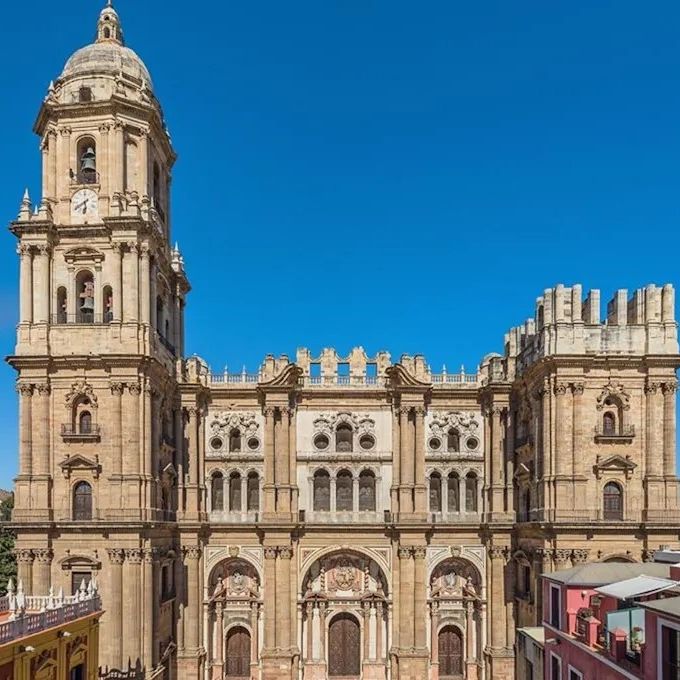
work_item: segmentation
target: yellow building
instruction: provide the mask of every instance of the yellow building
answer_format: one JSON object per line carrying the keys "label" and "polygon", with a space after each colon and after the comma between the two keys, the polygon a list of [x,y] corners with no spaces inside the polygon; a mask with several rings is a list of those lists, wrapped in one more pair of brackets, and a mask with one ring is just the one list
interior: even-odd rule
{"label": "yellow building", "polygon": [[[604,311],[599,291],[558,285],[536,299],[532,318],[497,339],[503,354],[486,354],[473,372],[433,372],[422,355],[393,358],[386,352],[298,350],[296,357],[266,356],[257,371],[215,374],[199,357],[184,358],[184,310],[189,288],[182,255],[172,244],[170,186],[175,155],[148,70],[137,54],[124,44],[121,19],[109,4],[99,14],[95,42],[75,51],[45,95],[35,125],[42,152],[42,195],[33,203],[27,193],[10,228],[18,242],[20,265],[20,316],[11,364],[17,372],[20,441],[14,515],[19,575],[29,593],[46,593],[50,587],[74,594],[83,578],[97,577],[103,602],[101,666],[171,680],[321,680],[343,678],[357,680],[511,680],[515,675],[516,628],[537,625],[541,609],[538,574],[588,561],[649,559],[658,545],[677,542],[679,514],[675,457],[678,344],[672,285],[617,292]],[[246,300],[247,281],[234,282],[234,317],[251,324],[295,291],[273,291],[267,300]],[[54,639],[54,661],[66,670],[65,646]],[[480,314],[491,314],[503,297],[480,301]],[[356,308],[357,333],[372,296]],[[191,236],[214,245],[195,227]],[[203,110],[192,108],[200,126]]]}
{"label": "yellow building", "polygon": [[99,619],[102,613],[101,602],[93,581],[86,588],[84,580],[75,595],[65,597],[62,592],[55,596],[51,590],[48,596],[25,595],[21,580],[16,591],[10,580],[7,596],[0,598],[0,680],[97,680],[99,672]]}

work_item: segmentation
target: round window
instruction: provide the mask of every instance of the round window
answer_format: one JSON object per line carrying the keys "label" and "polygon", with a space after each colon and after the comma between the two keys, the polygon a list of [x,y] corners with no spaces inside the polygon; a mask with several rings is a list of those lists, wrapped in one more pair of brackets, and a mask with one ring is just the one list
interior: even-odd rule
{"label": "round window", "polygon": [[258,439],[255,437],[250,437],[247,442],[248,448],[252,451],[256,451],[259,447],[260,443]]}
{"label": "round window", "polygon": [[442,441],[437,437],[432,437],[429,441],[429,447],[430,449],[435,451],[440,449]]}
{"label": "round window", "polygon": [[474,437],[469,437],[471,438],[468,438],[466,443],[469,450],[475,450],[477,449],[479,445],[479,441]]}
{"label": "round window", "polygon": [[373,437],[369,435],[364,435],[360,437],[359,443],[362,449],[367,450],[372,449],[375,445],[375,441]]}
{"label": "round window", "polygon": [[320,450],[324,450],[328,448],[329,444],[329,440],[326,435],[320,434],[315,437],[314,442],[315,447]]}
{"label": "round window", "polygon": [[210,442],[210,445],[213,450],[219,450],[223,447],[223,443],[222,439],[218,437],[213,437]]}

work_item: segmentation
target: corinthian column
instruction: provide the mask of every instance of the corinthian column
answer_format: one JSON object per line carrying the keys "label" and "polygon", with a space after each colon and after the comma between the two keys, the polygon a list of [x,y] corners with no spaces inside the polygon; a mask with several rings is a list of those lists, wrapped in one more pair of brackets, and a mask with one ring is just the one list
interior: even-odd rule
{"label": "corinthian column", "polygon": [[33,306],[32,255],[30,247],[24,244],[20,244],[17,248],[17,252],[20,256],[20,323],[29,324],[33,322]]}
{"label": "corinthian column", "polygon": [[402,650],[414,648],[414,613],[413,609],[414,603],[414,568],[412,554],[412,548],[408,547],[400,547],[398,550],[399,561],[400,607],[400,646]]}
{"label": "corinthian column", "polygon": [[32,591],[34,595],[47,595],[50,589],[51,577],[51,567],[53,556],[53,551],[48,548],[42,548],[33,551],[35,558],[35,565],[33,571],[33,589]]}
{"label": "corinthian column", "polygon": [[276,634],[277,629],[276,620],[276,566],[277,548],[272,546],[264,547],[264,555],[265,559],[264,570],[264,648],[271,651],[275,649],[277,645]]}
{"label": "corinthian column", "polygon": [[123,383],[119,382],[112,382],[110,386],[112,397],[112,419],[113,427],[110,434],[112,441],[112,474],[117,475],[122,475],[122,433],[123,429],[122,412],[122,397],[125,387]]}
{"label": "corinthian column", "polygon": [[426,649],[427,645],[426,638],[426,584],[425,567],[426,547],[419,546],[414,548],[413,552],[414,556],[414,615],[413,619],[415,628],[414,633],[415,647],[419,650]]}
{"label": "corinthian column", "polygon": [[658,429],[659,415],[657,407],[658,403],[658,397],[661,387],[658,383],[652,382],[648,382],[645,387],[646,401],[646,431],[647,453],[647,475],[650,477],[661,477],[663,473],[664,461],[664,448],[659,440],[659,433]]}
{"label": "corinthian column", "polygon": [[[50,427],[50,397],[51,389],[49,384],[44,383],[36,386],[38,394],[37,425],[36,429],[38,435],[34,453],[34,474],[44,476],[49,474]],[[47,503],[48,499],[44,498],[44,503]]]}
{"label": "corinthian column", "polygon": [[289,475],[290,471],[289,432],[290,410],[287,406],[279,408],[280,420],[276,425],[275,444],[276,448],[275,459],[276,470],[277,502],[277,512],[288,514],[290,513],[290,484]]}
{"label": "corinthian column", "polygon": [[280,546],[278,551],[279,557],[277,561],[278,582],[276,595],[278,600],[277,605],[277,622],[280,635],[277,646],[287,651],[291,646],[291,628],[293,624],[291,614],[291,568],[292,548],[289,546]]}
{"label": "corinthian column", "polygon": [[[583,476],[584,472],[584,462],[585,456],[582,455],[582,444],[584,433],[583,425],[584,421],[583,405],[584,383],[573,383],[572,388],[572,467],[574,476]],[[574,496],[574,504],[578,502]]]}
{"label": "corinthian column", "polygon": [[122,604],[124,597],[122,571],[125,554],[121,548],[108,548],[107,551],[110,563],[109,570],[109,584],[106,616],[105,621],[107,627],[106,634],[101,638],[104,642],[104,657],[113,665],[120,666],[122,662],[122,643],[123,633]]}
{"label": "corinthian column", "polygon": [[141,270],[140,274],[141,288],[141,322],[149,325],[151,320],[151,315],[150,311],[151,303],[150,262],[150,256],[149,247],[146,243],[141,246]]}
{"label": "corinthian column", "polygon": [[415,512],[422,514],[426,514],[428,509],[427,504],[427,499],[425,473],[424,417],[426,412],[424,407],[419,406],[414,409],[415,417],[414,427],[415,483]]}
{"label": "corinthian column", "polygon": [[567,440],[568,411],[568,385],[564,383],[560,383],[555,386],[554,390],[556,398],[556,443],[555,472],[557,476],[566,476],[569,472],[568,466],[571,461],[571,439]]}
{"label": "corinthian column", "polygon": [[187,568],[187,601],[184,613],[185,627],[184,625],[185,647],[190,651],[198,650],[199,642],[200,615],[199,608],[201,600],[201,595],[199,589],[199,561],[201,553],[200,547],[196,546],[191,546],[183,548],[185,561]]}
{"label": "corinthian column", "polygon": [[37,254],[33,261],[34,272],[33,281],[33,286],[35,294],[33,298],[34,306],[34,323],[47,323],[49,319],[49,303],[50,299],[49,288],[49,266],[50,250],[47,245],[40,245],[37,249]]}
{"label": "corinthian column", "polygon": [[400,465],[401,474],[400,493],[400,513],[405,514],[412,513],[414,508],[413,503],[414,464],[413,459],[413,439],[409,419],[410,406],[401,406],[399,410],[400,416],[400,456],[401,460]]}
{"label": "corinthian column", "polygon": [[263,411],[265,418],[264,460],[264,481],[263,485],[264,497],[264,515],[275,513],[275,472],[274,449],[275,409],[272,407],[265,407]]}
{"label": "corinthian column", "polygon": [[17,390],[20,395],[19,416],[20,414],[20,437],[19,474],[23,476],[29,476],[33,473],[32,448],[32,405],[33,385],[22,383],[17,384]]}
{"label": "corinthian column", "polygon": [[125,549],[125,561],[123,577],[123,619],[125,623],[123,627],[123,640],[124,660],[130,660],[133,666],[141,659],[141,620],[140,611],[142,603],[141,592],[141,576],[142,550],[138,548]]}
{"label": "corinthian column", "polygon": [[155,599],[154,566],[157,550],[154,548],[143,549],[143,643],[142,647],[143,655],[143,666],[149,670],[153,668],[154,656],[153,652],[154,646],[154,603]]}
{"label": "corinthian column", "polygon": [[17,562],[17,586],[20,581],[26,593],[33,594],[30,591],[32,587],[34,554],[31,549],[18,548],[13,551]]}
{"label": "corinthian column", "polygon": [[399,512],[399,500],[400,470],[400,436],[399,409],[394,408],[392,418],[392,485],[390,490],[391,500],[391,511],[394,515]]}
{"label": "corinthian column", "polygon": [[664,441],[664,477],[675,477],[676,463],[676,399],[677,381],[670,381],[665,383],[663,387],[664,403],[663,433]]}
{"label": "corinthian column", "polygon": [[491,573],[491,609],[493,613],[491,620],[491,642],[490,646],[494,649],[501,649],[506,647],[506,620],[504,615],[505,609],[505,587],[504,568],[505,558],[507,554],[507,547],[503,546],[493,546],[489,550]]}
{"label": "corinthian column", "polygon": [[112,292],[113,302],[112,317],[114,321],[122,321],[122,261],[123,253],[122,244],[115,242],[111,244],[112,258]]}
{"label": "corinthian column", "polygon": [[127,322],[137,322],[139,319],[139,245],[133,241],[127,244],[128,251],[124,254],[123,263],[123,283],[125,291],[124,308],[124,313],[123,320]]}

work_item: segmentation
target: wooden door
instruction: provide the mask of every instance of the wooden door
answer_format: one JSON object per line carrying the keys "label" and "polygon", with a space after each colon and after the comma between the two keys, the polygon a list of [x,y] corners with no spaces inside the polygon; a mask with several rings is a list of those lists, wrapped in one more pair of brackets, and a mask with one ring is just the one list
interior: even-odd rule
{"label": "wooden door", "polygon": [[355,618],[348,614],[340,614],[332,620],[329,629],[328,658],[328,671],[330,677],[359,678],[361,663],[361,640],[359,624]]}
{"label": "wooden door", "polygon": [[250,678],[250,662],[251,640],[249,632],[241,627],[231,629],[227,635],[226,652],[226,676],[230,678]]}
{"label": "wooden door", "polygon": [[440,678],[459,678],[463,676],[463,645],[462,636],[459,630],[451,626],[447,626],[441,630],[438,636],[439,666],[439,674]]}

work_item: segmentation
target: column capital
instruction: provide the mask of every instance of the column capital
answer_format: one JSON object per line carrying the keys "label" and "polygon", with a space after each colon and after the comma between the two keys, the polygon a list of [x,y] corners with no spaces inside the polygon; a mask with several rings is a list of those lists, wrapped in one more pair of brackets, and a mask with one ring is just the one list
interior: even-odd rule
{"label": "column capital", "polygon": [[17,254],[23,257],[26,256],[30,256],[31,254],[31,246],[28,245],[23,243],[21,243],[17,245],[16,250]]}
{"label": "column capital", "polygon": [[18,563],[23,563],[28,564],[33,562],[35,558],[33,551],[29,549],[19,548],[12,551]]}
{"label": "column capital", "polygon": [[267,559],[272,560],[276,558],[278,552],[278,548],[275,546],[268,546],[264,548],[264,555],[265,559]]}
{"label": "column capital", "polygon": [[414,409],[416,416],[420,417],[424,417],[427,413],[427,409],[423,406],[416,406]]}
{"label": "column capital", "polygon": [[182,551],[185,559],[192,560],[198,560],[201,555],[201,550],[200,546],[183,546]]}
{"label": "column capital", "polygon": [[426,557],[426,548],[423,546],[415,546],[413,549],[413,554],[415,559],[418,560],[424,560]]}
{"label": "column capital", "polygon": [[37,384],[35,387],[40,396],[49,396],[51,393],[51,387],[49,383],[40,383],[42,384]]}
{"label": "column capital", "polygon": [[554,554],[555,561],[558,563],[564,563],[568,562],[571,558],[572,554],[572,549],[555,549]]}
{"label": "column capital", "polygon": [[663,387],[662,387],[664,395],[672,395],[676,393],[678,385],[677,381],[673,380],[663,383]]}
{"label": "column capital", "polygon": [[135,396],[139,396],[141,393],[142,389],[140,384],[138,383],[132,383],[128,385],[128,390],[131,395]]}
{"label": "column capital", "polygon": [[572,383],[572,392],[575,396],[579,396],[583,394],[585,386],[584,383]]}
{"label": "column capital", "polygon": [[143,554],[143,559],[145,563],[150,564],[154,562],[157,558],[159,554],[158,548],[152,547],[150,548],[146,548],[142,550]]}
{"label": "column capital", "polygon": [[489,555],[492,560],[502,559],[506,558],[509,550],[508,546],[491,546],[489,549]]}
{"label": "column capital", "polygon": [[581,564],[586,562],[588,558],[590,550],[588,549],[573,549],[573,559],[574,563]]}
{"label": "column capital", "polygon": [[112,395],[117,396],[121,396],[124,392],[125,388],[125,384],[121,382],[110,382],[110,387]]}
{"label": "column capital", "polygon": [[661,388],[661,384],[657,382],[649,381],[646,384],[644,389],[646,394],[656,394]]}
{"label": "column capital", "polygon": [[36,561],[42,563],[51,563],[54,554],[51,548],[40,548],[33,551]]}
{"label": "column capital", "polygon": [[125,549],[125,557],[127,562],[132,564],[137,565],[142,563],[143,553],[142,548],[132,548],[130,549]]}
{"label": "column capital", "polygon": [[288,559],[289,561],[292,557],[293,551],[291,546],[279,546],[278,549],[279,556],[283,559]]}
{"label": "column capital", "polygon": [[125,557],[125,553],[123,549],[119,548],[107,548],[108,557],[111,563],[117,565],[122,565],[124,561]]}
{"label": "column capital", "polygon": [[412,547],[404,546],[400,546],[398,549],[398,555],[400,559],[410,559],[411,555],[412,555],[413,549]]}
{"label": "column capital", "polygon": [[274,406],[268,405],[269,406],[264,406],[262,410],[263,414],[266,418],[269,418],[274,417],[276,409]]}
{"label": "column capital", "polygon": [[401,415],[408,416],[410,412],[412,409],[412,407],[408,405],[400,405],[397,410],[400,416]]}
{"label": "column capital", "polygon": [[17,392],[23,397],[32,397],[34,390],[34,385],[26,383],[17,383],[16,388]]}
{"label": "column capital", "polygon": [[561,396],[566,395],[568,388],[569,387],[567,383],[556,383],[554,389],[554,394],[557,396]]}

